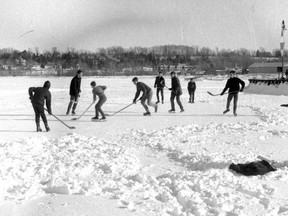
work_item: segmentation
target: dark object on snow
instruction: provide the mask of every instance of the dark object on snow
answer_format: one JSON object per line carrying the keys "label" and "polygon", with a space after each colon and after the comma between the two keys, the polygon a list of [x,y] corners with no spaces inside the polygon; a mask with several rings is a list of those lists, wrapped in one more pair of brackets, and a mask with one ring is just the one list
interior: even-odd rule
{"label": "dark object on snow", "polygon": [[258,161],[245,164],[236,164],[232,163],[228,168],[238,173],[240,173],[247,176],[258,175],[263,175],[271,171],[276,171],[276,169],[266,161],[265,160],[259,161]]}
{"label": "dark object on snow", "polygon": [[288,107],[288,104],[281,104],[280,106],[284,107]]}

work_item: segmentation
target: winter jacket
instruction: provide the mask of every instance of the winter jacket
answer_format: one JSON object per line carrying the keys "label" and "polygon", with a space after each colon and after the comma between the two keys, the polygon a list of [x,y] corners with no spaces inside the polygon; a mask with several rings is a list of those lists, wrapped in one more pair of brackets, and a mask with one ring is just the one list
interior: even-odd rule
{"label": "winter jacket", "polygon": [[72,96],[78,96],[81,91],[81,78],[78,78],[77,74],[76,77],[75,75],[71,81],[70,86],[70,90],[69,94]]}
{"label": "winter jacket", "polygon": [[155,87],[160,88],[164,88],[165,84],[165,80],[163,76],[157,76],[155,80],[154,87],[157,88]]}
{"label": "winter jacket", "polygon": [[180,82],[178,77],[174,76],[173,78],[172,76],[171,83],[171,87],[172,93],[176,95],[177,96],[182,95],[182,90]]}
{"label": "winter jacket", "polygon": [[42,107],[44,107],[44,102],[46,99],[46,106],[49,113],[51,113],[51,94],[49,90],[50,86],[50,82],[45,82],[43,87],[30,87],[28,91],[30,98],[31,101],[33,105],[39,105]]}
{"label": "winter jacket", "polygon": [[[227,80],[226,85],[221,94],[224,94],[227,89],[229,88],[229,93],[233,93],[231,92],[238,93],[239,91],[243,91],[243,90],[245,86],[245,82],[240,79],[237,77],[232,77]],[[240,88],[239,84],[240,86],[241,84],[241,90]]]}
{"label": "winter jacket", "polygon": [[99,98],[99,99],[106,98],[106,96],[104,92],[105,91],[107,87],[105,86],[98,86],[94,87],[92,91],[93,95],[93,99],[96,100],[97,95]]}
{"label": "winter jacket", "polygon": [[136,87],[137,90],[133,101],[135,102],[140,94],[141,90],[143,93],[141,98],[145,98],[147,95],[151,90],[151,88],[144,83],[142,82],[137,82]]}
{"label": "winter jacket", "polygon": [[196,90],[196,83],[193,81],[189,81],[188,84],[188,88],[187,86],[188,92],[192,92]]}
{"label": "winter jacket", "polygon": [[228,168],[238,173],[240,173],[247,176],[258,175],[263,175],[271,171],[276,171],[276,168],[275,168],[268,163],[267,161],[263,160],[262,161],[258,161],[245,164],[236,164],[232,163]]}

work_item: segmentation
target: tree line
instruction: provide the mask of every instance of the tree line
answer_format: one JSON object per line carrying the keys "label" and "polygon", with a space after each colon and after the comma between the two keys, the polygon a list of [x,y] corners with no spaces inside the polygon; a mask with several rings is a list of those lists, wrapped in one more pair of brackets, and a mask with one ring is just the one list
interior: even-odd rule
{"label": "tree line", "polygon": [[[161,70],[172,70],[180,64],[188,65],[191,70],[204,70],[208,73],[212,74],[219,70],[227,68],[233,68],[237,67],[245,69],[255,62],[272,61],[281,61],[281,51],[276,49],[271,52],[267,51],[263,48],[253,51],[242,48],[237,50],[221,49],[216,48],[213,50],[207,47],[176,45],[165,45],[161,46],[156,46],[148,48],[143,47],[123,48],[119,46],[115,46],[106,48],[100,48],[94,52],[82,50],[77,50],[74,48],[67,48],[67,50],[62,52],[58,51],[57,47],[54,47],[50,50],[46,50],[40,53],[38,48],[21,51],[10,48],[0,49],[0,64],[2,70],[14,68],[19,68],[29,70],[35,65],[39,65],[43,69],[49,65],[54,67],[59,70],[80,68],[84,70],[100,71],[104,74],[116,74],[128,68],[132,70],[148,67],[152,68],[154,72]],[[287,58],[287,53],[285,50],[284,57]]]}

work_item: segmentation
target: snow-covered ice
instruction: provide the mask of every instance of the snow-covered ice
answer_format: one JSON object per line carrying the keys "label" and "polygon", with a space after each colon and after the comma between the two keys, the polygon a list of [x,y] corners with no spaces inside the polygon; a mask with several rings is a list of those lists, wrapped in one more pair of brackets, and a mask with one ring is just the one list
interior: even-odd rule
{"label": "snow-covered ice", "polygon": [[[238,116],[234,117],[232,113],[222,114],[226,103],[226,96],[210,96],[207,91],[220,93],[225,84],[227,77],[214,79],[209,77],[196,80],[197,86],[195,104],[188,104],[187,81],[180,77],[184,94],[182,96],[185,112],[181,114],[176,104],[176,114],[169,114],[169,92],[165,90],[165,103],[159,105],[159,112],[147,118],[142,115],[143,109],[139,103],[130,107],[102,123],[91,122],[94,112],[93,107],[80,120],[71,121],[72,116],[64,116],[69,101],[68,89],[71,78],[30,77],[0,77],[0,98],[1,102],[0,127],[1,145],[0,160],[0,215],[7,215],[7,206],[12,205],[15,215],[25,215],[25,212],[18,213],[28,203],[47,197],[55,202],[61,196],[75,197],[79,201],[79,197],[100,197],[108,216],[113,206],[123,215],[169,215],[177,216],[212,215],[288,215],[288,171],[287,166],[288,110],[279,105],[287,102],[287,98],[283,96],[241,93],[239,97]],[[77,113],[77,117],[92,103],[92,93],[89,85],[92,80],[107,86],[106,92],[108,100],[103,108],[108,113],[113,113],[132,102],[135,92],[135,87],[131,81],[132,77],[84,77],[82,83],[82,92]],[[51,132],[35,133],[34,115],[28,97],[28,86],[42,86],[47,79],[51,80],[52,104],[52,112],[68,124],[75,126],[76,130],[70,130],[51,116],[48,116]],[[256,161],[259,154],[264,155],[272,160],[278,170],[265,175],[248,177],[237,174],[228,170],[230,163],[242,163]],[[57,209],[57,214],[51,210],[50,215],[67,215],[64,210],[68,203]],[[153,87],[154,77],[139,77],[143,81]],[[50,205],[39,201],[38,205],[44,209]],[[86,215],[83,211],[79,213],[75,207],[73,215]],[[165,76],[168,87],[171,79]],[[244,81],[248,85],[248,77],[243,76]],[[41,215],[39,208],[34,215]]]}

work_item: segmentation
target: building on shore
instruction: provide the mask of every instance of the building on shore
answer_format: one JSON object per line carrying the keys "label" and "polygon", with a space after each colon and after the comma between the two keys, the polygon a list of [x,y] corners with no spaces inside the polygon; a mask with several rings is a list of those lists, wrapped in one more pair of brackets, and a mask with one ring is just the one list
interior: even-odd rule
{"label": "building on shore", "polygon": [[[249,66],[249,73],[252,74],[250,73],[268,74],[273,74],[282,73],[282,62],[267,62],[263,63],[255,63]],[[288,71],[288,62],[284,62],[284,71],[283,69],[284,75],[287,69]]]}

